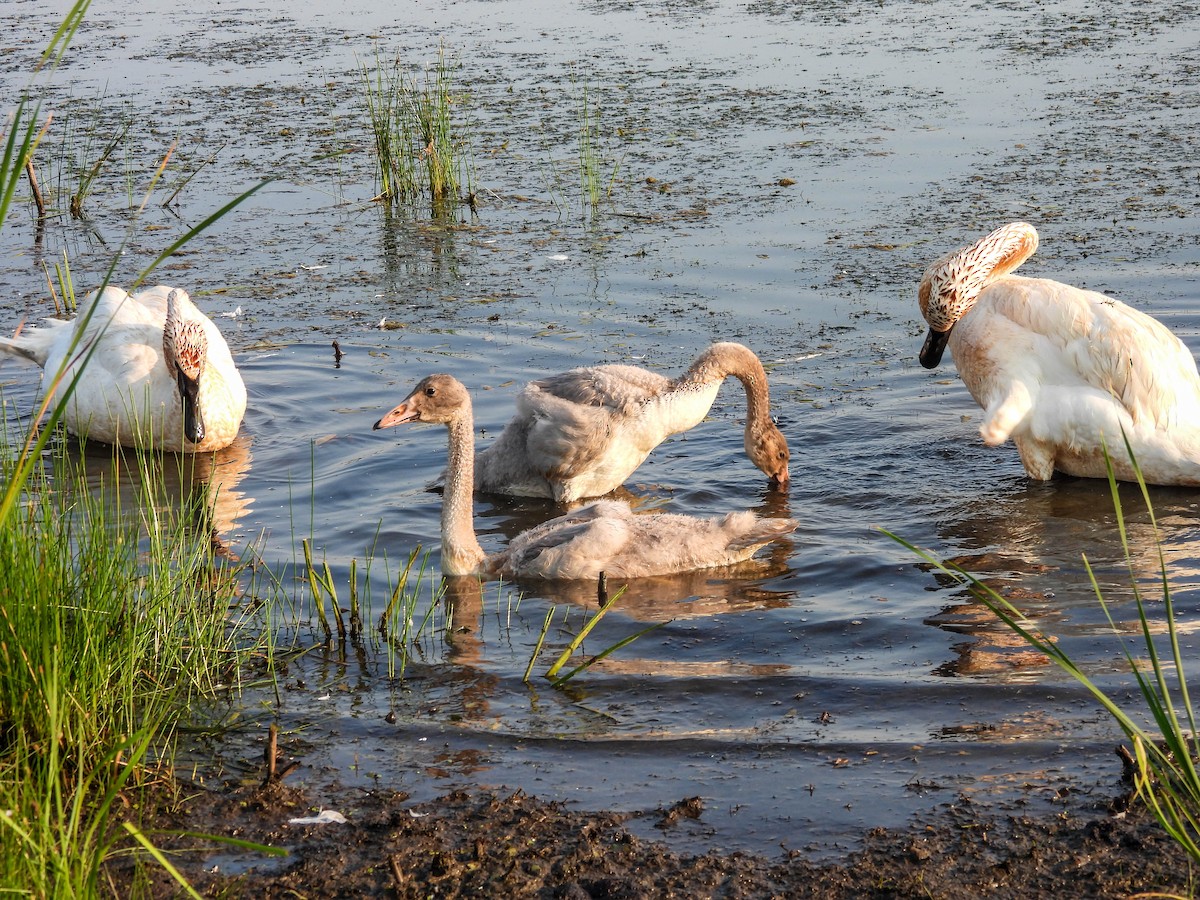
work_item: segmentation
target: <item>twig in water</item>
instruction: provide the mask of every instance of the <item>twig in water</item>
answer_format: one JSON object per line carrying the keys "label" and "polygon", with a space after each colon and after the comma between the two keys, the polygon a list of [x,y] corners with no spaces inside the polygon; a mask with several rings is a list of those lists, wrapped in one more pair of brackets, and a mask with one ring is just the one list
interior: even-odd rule
{"label": "twig in water", "polygon": [[388,857],[390,867],[395,883],[397,889],[403,888],[407,881],[406,877],[400,867],[399,862],[396,856],[393,854]]}
{"label": "twig in water", "polygon": [[299,761],[294,760],[281,769],[278,768],[278,728],[277,724],[270,724],[269,729],[267,746],[264,752],[264,757],[267,767],[267,774],[261,787],[265,788],[278,783],[299,765]]}
{"label": "twig in water", "polygon": [[45,218],[46,213],[45,202],[38,183],[32,161],[32,156],[26,157],[25,169],[38,212],[39,219]]}

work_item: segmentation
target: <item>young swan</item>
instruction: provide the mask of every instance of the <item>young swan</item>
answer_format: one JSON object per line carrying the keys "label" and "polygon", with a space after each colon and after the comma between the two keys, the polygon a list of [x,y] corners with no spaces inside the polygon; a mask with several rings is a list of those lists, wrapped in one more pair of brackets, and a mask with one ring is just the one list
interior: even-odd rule
{"label": "young swan", "polygon": [[738,378],[746,389],[747,413],[743,444],[750,460],[769,477],[771,487],[786,487],[789,479],[789,448],[783,435],[771,419],[767,376],[757,356],[741,344],[726,342],[710,345],[678,380],[631,365],[605,365],[581,368],[530,382],[517,397],[518,410],[496,441],[477,455],[474,480],[475,490],[492,493],[552,498],[563,503],[606,494],[623,484],[655,447],[671,435],[687,431],[704,420],[727,376]]}
{"label": "young swan", "polygon": [[[246,389],[219,329],[193,305],[185,291],[158,285],[133,295],[110,285],[84,299],[76,319],[69,321],[51,320],[12,339],[0,339],[0,350],[33,361],[43,368],[43,389],[65,389],[84,365],[86,368],[65,409],[64,422],[70,432],[104,443],[153,448],[157,450],[199,452],[218,450],[230,444],[238,433],[246,407]],[[68,366],[56,386],[54,378],[65,361]]]}
{"label": "young swan", "polygon": [[1107,477],[1103,448],[1108,450],[1118,479],[1137,478],[1125,446],[1126,437],[1148,483],[1200,486],[1200,375],[1189,349],[1157,320],[1110,297],[1050,280],[1008,275],[1037,250],[1038,236],[1032,225],[1020,222],[1006,225],[929,266],[919,286],[919,305],[930,329],[919,357],[925,368],[936,368],[948,343],[963,382],[984,411],[981,434],[986,445],[995,446],[1012,437],[1029,477],[1047,481],[1055,470],[1083,477]]}
{"label": "young swan", "polygon": [[748,559],[760,548],[798,527],[794,519],[761,519],[749,512],[735,512],[711,519],[674,514],[635,515],[624,501],[598,501],[521,533],[501,553],[486,555],[477,540],[473,526],[474,444],[472,405],[466,388],[451,375],[437,374],[424,378],[401,404],[375,423],[374,430],[409,422],[443,423],[449,430],[449,451],[441,522],[443,574],[450,575],[473,574],[536,579],[595,579],[602,571],[610,576],[628,578],[661,575],[735,563]]}

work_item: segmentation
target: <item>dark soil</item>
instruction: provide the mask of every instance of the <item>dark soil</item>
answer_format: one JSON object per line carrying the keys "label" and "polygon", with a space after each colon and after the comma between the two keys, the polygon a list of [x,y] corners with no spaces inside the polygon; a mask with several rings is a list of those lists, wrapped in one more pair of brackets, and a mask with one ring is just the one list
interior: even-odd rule
{"label": "dark soil", "polygon": [[[344,811],[348,824],[290,825],[287,820],[316,812],[302,792],[277,783],[268,787],[217,792],[182,784],[169,799],[161,791],[143,797],[133,816],[159,848],[173,850],[172,862],[202,895],[212,897],[316,898],[323,897],[749,898],[809,898],[1124,897],[1146,893],[1187,894],[1191,880],[1187,858],[1145,811],[1096,810],[1094,816],[1035,818],[991,815],[962,805],[947,809],[919,830],[873,830],[863,836],[863,848],[837,863],[814,863],[796,852],[773,859],[740,853],[687,856],[634,836],[625,826],[631,814],[574,812],[527,795],[455,792],[428,803],[410,805],[403,794],[380,792],[356,795]],[[121,856],[108,873],[118,896],[127,896],[139,886],[155,897],[179,896],[181,886],[151,860],[135,863]],[[163,834],[164,830],[216,835],[288,849],[286,858],[234,853],[208,839]],[[704,810],[699,798],[682,798],[674,807],[655,812],[663,829]]]}

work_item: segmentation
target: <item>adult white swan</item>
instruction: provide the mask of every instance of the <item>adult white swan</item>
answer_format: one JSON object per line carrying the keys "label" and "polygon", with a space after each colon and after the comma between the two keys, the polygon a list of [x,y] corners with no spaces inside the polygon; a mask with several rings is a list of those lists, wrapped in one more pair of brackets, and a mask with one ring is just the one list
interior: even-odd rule
{"label": "adult white swan", "polygon": [[199,452],[217,450],[230,444],[238,433],[246,407],[246,389],[219,328],[194,305],[185,291],[164,286],[151,287],[134,295],[111,285],[86,297],[73,321],[50,320],[11,339],[0,339],[0,350],[36,362],[43,370],[43,387],[48,390],[65,360],[68,366],[57,390],[64,390],[86,360],[86,366],[65,410],[64,421],[69,431],[94,441],[169,451]]}
{"label": "adult white swan", "polygon": [[473,521],[474,445],[472,405],[466,388],[451,375],[437,374],[424,378],[402,402],[373,425],[376,430],[407,422],[429,422],[448,426],[449,448],[441,522],[443,574],[450,575],[477,575],[554,580],[594,579],[602,572],[615,579],[654,576],[736,563],[748,559],[761,547],[796,529],[796,520],[780,518],[762,519],[750,512],[732,512],[722,517],[702,518],[676,514],[634,514],[626,502],[609,500],[596,501],[517,535],[502,552],[487,556],[476,538]]}
{"label": "adult white swan", "polygon": [[552,498],[563,503],[606,494],[623,484],[655,447],[671,435],[687,431],[705,419],[726,377],[735,376],[745,387],[748,408],[743,443],[749,459],[768,476],[771,487],[786,487],[789,477],[789,450],[786,440],[771,418],[767,376],[757,356],[742,344],[721,341],[704,350],[681,377],[674,379],[630,365],[603,365],[580,368],[530,382],[517,397],[517,413],[494,442],[477,455],[474,479],[475,490],[492,493]]}
{"label": "adult white swan", "polygon": [[1111,297],[1051,280],[1009,275],[1037,249],[1038,236],[1031,224],[1011,223],[930,265],[919,287],[919,304],[930,329],[919,357],[926,369],[936,367],[948,342],[961,378],[985,413],[980,431],[985,444],[994,446],[1012,438],[1028,476],[1045,481],[1057,470],[1076,476],[1107,477],[1103,448],[1107,446],[1117,477],[1129,481],[1136,477],[1124,445],[1123,430],[1148,483],[1200,486],[1200,381],[1194,357],[1184,344],[1157,320]]}

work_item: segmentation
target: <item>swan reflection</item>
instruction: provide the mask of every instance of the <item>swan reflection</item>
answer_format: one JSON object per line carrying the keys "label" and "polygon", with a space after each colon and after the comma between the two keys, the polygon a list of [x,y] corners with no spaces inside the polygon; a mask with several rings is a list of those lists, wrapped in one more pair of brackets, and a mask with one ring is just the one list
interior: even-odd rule
{"label": "swan reflection", "polygon": [[181,521],[198,536],[209,540],[215,553],[231,556],[231,546],[238,536],[238,523],[251,509],[254,500],[241,485],[252,464],[251,438],[242,432],[226,448],[210,453],[181,454],[171,453],[146,453],[95,443],[71,443],[65,450],[92,495],[106,504],[118,524],[138,520],[145,536],[164,521]]}
{"label": "swan reflection", "polygon": [[[1165,623],[1159,614],[1163,565],[1174,594],[1195,586],[1200,578],[1200,529],[1195,522],[1198,498],[1194,491],[1172,488],[1151,489],[1152,519],[1135,485],[1119,489],[1130,558],[1126,558],[1108,484],[1084,479],[1061,478],[1048,485],[1033,484],[1006,496],[981,499],[966,509],[964,515],[941,523],[943,545],[965,548],[946,561],[965,570],[1017,607],[1036,629],[1060,642],[1074,659],[1102,653],[1103,661],[1089,665],[1089,670],[1126,670],[1112,640],[1113,629],[1096,597],[1088,565],[1112,613],[1117,632],[1138,636],[1142,628],[1133,599],[1131,575],[1150,604],[1152,632],[1165,631]],[[1003,623],[965,588],[925,622],[966,638],[953,646],[957,657],[934,668],[934,674],[1027,679],[1050,663]],[[1180,621],[1181,632],[1200,629],[1200,622]]]}

